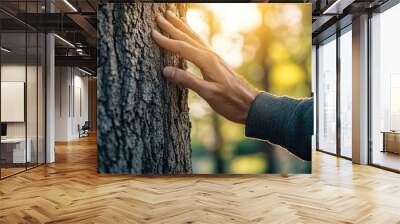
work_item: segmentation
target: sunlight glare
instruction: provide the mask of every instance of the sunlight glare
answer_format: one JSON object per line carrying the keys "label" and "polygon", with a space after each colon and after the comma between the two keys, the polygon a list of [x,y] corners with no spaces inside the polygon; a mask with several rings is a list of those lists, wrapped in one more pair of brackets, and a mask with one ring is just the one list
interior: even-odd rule
{"label": "sunlight glare", "polygon": [[207,22],[206,24],[206,19],[203,11],[196,9],[188,9],[186,16],[186,20],[188,24],[193,30],[195,32],[206,42],[209,42],[207,41],[210,34],[210,32]]}
{"label": "sunlight glare", "polygon": [[204,5],[208,7],[212,10],[215,17],[220,23],[220,31],[224,33],[250,32],[256,28],[261,25],[261,15],[256,5],[257,4],[248,4],[228,3],[230,4],[224,3],[205,3]]}
{"label": "sunlight glare", "polygon": [[[285,7],[283,7],[278,10],[274,8],[269,7],[265,12],[264,20],[264,24],[266,24],[273,29],[276,29],[282,27],[288,27],[292,33],[297,33],[303,28],[299,25],[302,19],[302,12],[297,5],[286,4]],[[276,19],[279,18],[281,19]]]}
{"label": "sunlight glare", "polygon": [[210,112],[210,108],[207,103],[207,102],[202,99],[200,99],[198,100],[190,103],[190,108],[191,116],[200,118],[205,116],[209,114]]}
{"label": "sunlight glare", "polygon": [[285,23],[289,24],[287,25],[293,28],[297,26],[298,26],[301,21],[302,17],[302,13],[296,5],[291,5],[289,4],[284,7],[284,13]]}
{"label": "sunlight glare", "polygon": [[243,62],[243,57],[242,53],[243,41],[244,41],[242,36],[238,34],[229,34],[231,35],[223,34],[216,34],[212,39],[212,46],[213,48],[217,53],[219,55],[225,60],[227,64],[235,68],[239,67]]}
{"label": "sunlight glare", "polygon": [[298,64],[292,63],[287,63],[279,64],[272,69],[271,76],[271,81],[273,85],[283,86],[281,87],[289,88],[294,86],[301,82],[305,78],[304,71]]}

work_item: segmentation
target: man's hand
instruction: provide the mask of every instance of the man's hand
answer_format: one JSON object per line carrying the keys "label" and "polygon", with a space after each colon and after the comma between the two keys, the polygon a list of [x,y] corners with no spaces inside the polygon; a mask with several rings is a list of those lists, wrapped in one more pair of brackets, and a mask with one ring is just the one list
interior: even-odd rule
{"label": "man's hand", "polygon": [[165,17],[159,15],[156,19],[159,27],[170,36],[170,39],[154,29],[152,32],[152,36],[156,43],[163,48],[178,54],[185,59],[190,61],[200,69],[204,80],[198,78],[186,71],[173,67],[164,67],[163,74],[169,81],[193,90],[208,102],[211,107],[218,113],[232,121],[245,124],[251,103],[255,98],[258,93],[255,89],[241,79],[226,64],[220,57],[216,55],[186,23],[181,20],[171,11],[167,11]]}

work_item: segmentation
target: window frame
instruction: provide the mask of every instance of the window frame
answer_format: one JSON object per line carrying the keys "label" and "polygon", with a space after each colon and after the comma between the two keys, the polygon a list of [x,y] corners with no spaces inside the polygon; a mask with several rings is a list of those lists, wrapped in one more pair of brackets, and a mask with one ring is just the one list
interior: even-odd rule
{"label": "window frame", "polygon": [[[319,41],[316,45],[316,100],[317,104],[316,113],[316,150],[321,152],[342,158],[349,160],[352,160],[352,158],[342,155],[341,150],[341,130],[340,107],[340,102],[341,104],[340,95],[341,68],[340,65],[340,37],[348,32],[352,32],[352,24],[351,22],[340,29],[339,29],[334,33],[327,37]],[[320,58],[318,49],[323,42],[325,44],[331,41],[336,41],[336,62],[335,60],[336,68],[336,81],[335,86],[336,84],[336,152],[334,153],[328,151],[320,148],[319,135],[320,137],[320,130],[319,119],[320,121],[319,112],[320,108],[318,104],[320,95],[319,90],[319,80],[320,76],[319,72]]]}

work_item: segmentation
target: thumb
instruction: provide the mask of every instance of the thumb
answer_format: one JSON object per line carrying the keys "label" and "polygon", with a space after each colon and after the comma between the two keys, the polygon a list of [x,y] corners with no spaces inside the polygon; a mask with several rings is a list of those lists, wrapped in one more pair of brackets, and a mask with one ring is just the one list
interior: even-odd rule
{"label": "thumb", "polygon": [[174,67],[168,66],[163,69],[163,74],[165,78],[174,83],[179,85],[193,90],[197,93],[202,96],[207,90],[207,83],[203,80],[201,80],[197,78],[192,74],[191,73],[181,69]]}

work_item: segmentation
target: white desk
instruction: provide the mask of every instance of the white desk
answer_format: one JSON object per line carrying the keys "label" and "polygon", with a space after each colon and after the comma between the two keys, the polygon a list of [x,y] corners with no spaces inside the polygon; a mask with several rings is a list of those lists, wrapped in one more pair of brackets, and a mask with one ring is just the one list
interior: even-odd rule
{"label": "white desk", "polygon": [[7,138],[5,139],[1,139],[1,141],[2,147],[6,147],[5,151],[6,150],[10,148],[7,147],[12,147],[12,163],[20,163],[31,162],[31,145],[32,143],[30,138],[27,138],[27,142],[26,153],[25,152],[25,138]]}

